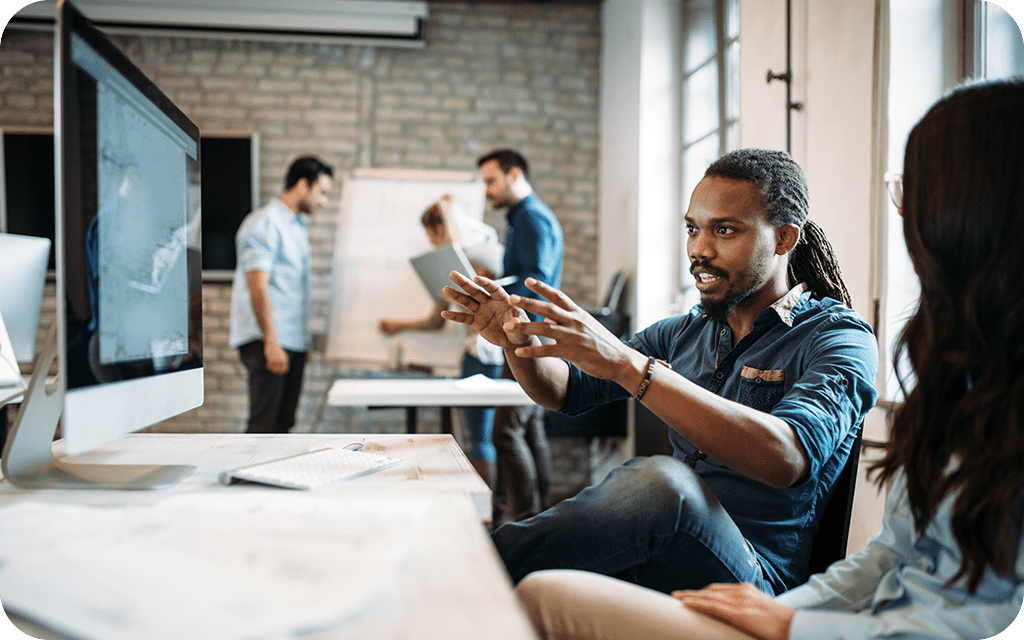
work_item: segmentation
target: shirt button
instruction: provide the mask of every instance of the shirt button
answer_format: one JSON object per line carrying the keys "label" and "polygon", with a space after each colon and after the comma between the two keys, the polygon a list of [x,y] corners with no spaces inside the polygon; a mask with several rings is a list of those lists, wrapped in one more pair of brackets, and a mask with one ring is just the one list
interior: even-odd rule
{"label": "shirt button", "polygon": [[724,373],[720,371],[718,371],[717,373],[716,371],[715,377],[718,379],[720,379],[724,377]]}
{"label": "shirt button", "polygon": [[759,384],[762,382],[762,378],[760,377],[756,377],[754,381],[755,383]]}

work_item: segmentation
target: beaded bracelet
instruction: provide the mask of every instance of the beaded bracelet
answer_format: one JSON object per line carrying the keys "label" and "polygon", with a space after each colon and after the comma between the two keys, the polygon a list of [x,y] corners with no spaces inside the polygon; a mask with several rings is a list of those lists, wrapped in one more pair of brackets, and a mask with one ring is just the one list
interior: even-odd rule
{"label": "beaded bracelet", "polygon": [[649,358],[648,363],[644,377],[636,393],[633,395],[633,399],[637,401],[641,400],[649,386],[652,380],[656,364],[656,358],[652,356]]}

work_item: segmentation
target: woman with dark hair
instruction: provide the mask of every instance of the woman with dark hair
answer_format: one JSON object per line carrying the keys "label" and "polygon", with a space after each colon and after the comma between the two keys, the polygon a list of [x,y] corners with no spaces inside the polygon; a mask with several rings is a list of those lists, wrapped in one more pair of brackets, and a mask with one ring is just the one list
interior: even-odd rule
{"label": "woman with dark hair", "polygon": [[883,529],[864,549],[775,599],[748,584],[718,584],[669,596],[602,576],[575,571],[544,571],[528,576],[517,589],[543,638],[675,638],[845,639],[892,638],[988,638],[1005,630],[1020,612],[1024,590],[1024,260],[1024,86],[1021,79],[965,86],[937,103],[911,132],[906,149],[902,210],[906,243],[922,287],[919,308],[899,339],[897,355],[905,355],[913,371],[898,371],[907,399],[896,413],[885,456],[871,468],[879,485],[890,483]]}
{"label": "woman with dark hair", "polygon": [[[497,242],[498,234],[493,228],[481,221],[467,216],[451,194],[445,194],[422,213],[420,220],[432,246],[437,248],[455,243],[459,244],[476,273],[491,278],[501,277],[502,272],[502,259],[504,248]],[[489,486],[493,486],[496,478],[494,470],[497,454],[492,438],[495,413],[495,407],[463,407],[462,414],[468,439],[464,444],[467,456],[474,468]],[[462,378],[481,374],[489,378],[500,378],[504,361],[502,351],[479,337],[475,332],[469,331],[466,336],[460,365]],[[378,321],[378,330],[389,337],[405,331],[437,332],[444,328],[445,320],[440,313],[449,306],[443,299],[437,301],[428,315],[414,319],[382,318]],[[460,241],[469,241],[466,247]]]}

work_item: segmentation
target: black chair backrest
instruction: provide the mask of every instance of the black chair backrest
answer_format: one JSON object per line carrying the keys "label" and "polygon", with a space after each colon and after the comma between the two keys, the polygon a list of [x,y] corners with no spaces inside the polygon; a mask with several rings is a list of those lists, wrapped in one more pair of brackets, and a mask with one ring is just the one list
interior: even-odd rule
{"label": "black chair backrest", "polygon": [[836,482],[835,488],[819,523],[819,530],[812,547],[809,563],[809,575],[823,572],[833,563],[846,557],[858,471],[862,442],[862,433],[858,429],[858,434],[854,442],[848,459]]}
{"label": "black chair backrest", "polygon": [[615,273],[610,284],[601,308],[602,313],[607,314],[617,314],[621,313],[622,296],[628,279],[628,272],[623,269]]}

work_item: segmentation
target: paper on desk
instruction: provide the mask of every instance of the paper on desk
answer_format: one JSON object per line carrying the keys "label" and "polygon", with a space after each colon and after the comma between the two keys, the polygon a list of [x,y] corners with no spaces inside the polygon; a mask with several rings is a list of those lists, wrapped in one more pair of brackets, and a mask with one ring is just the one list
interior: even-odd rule
{"label": "paper on desk", "polygon": [[5,609],[74,637],[101,640],[169,640],[213,638],[220,640],[268,638],[330,626],[359,608],[392,577],[407,554],[417,525],[431,504],[425,500],[374,502],[366,500],[325,500],[300,495],[239,492],[230,496],[179,496],[156,507],[107,508],[24,503],[0,509],[0,595]]}
{"label": "paper on desk", "polygon": [[460,379],[455,384],[456,387],[462,389],[488,389],[493,388],[499,384],[496,380],[488,377],[483,374],[476,374],[474,375]]}

